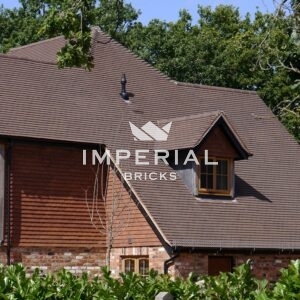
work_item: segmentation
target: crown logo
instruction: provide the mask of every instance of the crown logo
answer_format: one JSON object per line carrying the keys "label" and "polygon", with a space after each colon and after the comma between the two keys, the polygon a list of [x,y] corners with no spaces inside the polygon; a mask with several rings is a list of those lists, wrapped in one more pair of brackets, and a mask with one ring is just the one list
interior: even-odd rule
{"label": "crown logo", "polygon": [[135,141],[166,141],[171,128],[172,122],[170,122],[161,128],[161,129],[150,121],[144,125],[140,129],[133,124],[133,123],[129,122],[132,133]]}

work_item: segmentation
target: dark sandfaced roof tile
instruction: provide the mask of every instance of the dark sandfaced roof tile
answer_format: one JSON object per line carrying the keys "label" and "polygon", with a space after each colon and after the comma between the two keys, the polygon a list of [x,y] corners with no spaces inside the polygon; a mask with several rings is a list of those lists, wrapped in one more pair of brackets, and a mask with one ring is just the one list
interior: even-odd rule
{"label": "dark sandfaced roof tile", "polygon": [[[152,147],[146,142],[138,142],[134,140],[130,130],[129,121],[140,127],[149,121],[178,118],[215,111],[223,111],[236,131],[242,138],[253,156],[246,160],[239,161],[235,163],[236,181],[236,195],[234,200],[223,201],[212,199],[203,200],[192,195],[181,179],[171,180],[133,180],[129,182],[143,206],[168,243],[173,246],[228,248],[241,248],[300,249],[300,147],[293,138],[283,127],[255,92],[177,83],[169,79],[114,41],[107,42],[108,37],[97,32],[93,52],[95,59],[95,68],[90,72],[75,68],[71,69],[59,70],[55,65],[43,63],[45,54],[43,46],[50,48],[46,62],[54,61],[51,57],[58,46],[58,39],[38,44],[39,50],[35,45],[18,50],[18,56],[0,55],[0,135],[5,136],[38,138],[104,144],[114,152],[115,149],[146,149]],[[120,166],[123,171],[154,172],[168,173],[174,170],[162,163],[157,166],[135,166],[133,158],[126,161]],[[128,104],[120,98],[120,80],[122,73],[126,73],[128,91],[135,94]],[[187,134],[184,127],[178,126],[179,136]],[[30,47],[36,48],[32,58]],[[149,159],[153,158],[153,154],[149,152]]]}

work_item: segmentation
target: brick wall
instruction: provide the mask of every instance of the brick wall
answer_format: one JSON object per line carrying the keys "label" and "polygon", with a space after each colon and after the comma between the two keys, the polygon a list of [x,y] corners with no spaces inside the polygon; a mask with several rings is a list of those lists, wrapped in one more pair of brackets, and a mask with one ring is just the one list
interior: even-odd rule
{"label": "brick wall", "polygon": [[[253,269],[252,271],[255,277],[260,278],[264,278],[271,282],[276,281],[280,274],[280,269],[288,266],[290,260],[300,258],[300,255],[292,254],[284,254],[280,253],[276,254],[272,253],[268,254],[243,254],[229,253],[225,255],[233,257],[233,266],[237,266],[244,263],[250,258],[253,262]],[[133,247],[131,248],[115,248],[112,250],[111,261],[111,269],[114,276],[118,276],[118,275],[122,268],[122,256],[141,256],[145,255],[149,256],[149,268],[156,270],[160,273],[164,273],[164,262],[170,257],[163,247]],[[216,254],[214,253],[180,253],[179,256],[174,259],[174,263],[170,265],[168,272],[170,275],[185,278],[192,272],[196,274],[208,274],[208,256]]]}
{"label": "brick wall", "polygon": [[[92,276],[100,273],[100,267],[105,264],[105,249],[97,248],[20,248],[11,248],[11,263],[21,263],[27,267],[29,274],[36,268],[40,268],[44,272],[54,272],[64,268],[73,273],[79,274],[86,272]],[[0,263],[6,264],[6,251],[3,246],[0,253]]]}
{"label": "brick wall", "polygon": [[[280,269],[287,267],[290,261],[295,259],[300,258],[300,254],[270,253],[258,254],[247,254],[227,253],[223,255],[230,256],[233,258],[233,265],[237,266],[244,263],[250,258],[253,262],[253,267],[252,271],[255,277],[260,278],[264,278],[271,282],[275,282],[280,275]],[[208,255],[214,255],[214,253],[181,253],[175,260],[174,271],[176,275],[182,277],[186,277],[190,272],[194,272],[196,274],[208,274]]]}
{"label": "brick wall", "polygon": [[[164,273],[164,261],[170,258],[166,251],[163,247],[125,247],[121,248],[113,248],[111,255],[111,268],[113,276],[118,276],[122,269],[122,257],[127,256],[149,256],[149,268],[156,270],[160,273]],[[170,268],[170,272],[172,273],[172,268]]]}
{"label": "brick wall", "polygon": [[276,281],[280,275],[280,268],[286,268],[291,260],[300,259],[300,254],[289,254],[279,253],[277,254],[264,254],[242,255],[236,256],[234,261],[235,265],[239,265],[245,262],[250,258],[253,262],[253,274],[258,278],[264,278],[271,282]]}
{"label": "brick wall", "polygon": [[[73,273],[80,274],[87,271],[91,276],[99,274],[100,267],[105,265],[105,249],[95,248],[11,248],[11,263],[23,263],[28,269],[28,273],[38,267],[45,272],[54,272],[60,269],[64,268],[69,270]],[[245,254],[227,253],[223,255],[232,256],[234,267],[244,263],[250,258],[253,262],[253,274],[258,278],[264,278],[271,282],[276,281],[280,274],[280,269],[288,266],[290,260],[294,260],[300,258],[300,254],[270,253]],[[117,277],[122,269],[122,257],[127,256],[149,256],[149,268],[156,270],[160,273],[164,273],[164,262],[171,257],[163,247],[133,247],[113,248],[111,254],[111,267],[112,275]],[[208,256],[216,253],[190,253],[186,252],[179,255],[170,266],[168,271],[171,276],[187,277],[190,272],[197,274],[208,274]],[[0,264],[6,264],[6,248],[2,247],[0,253]]]}
{"label": "brick wall", "polygon": [[196,253],[180,253],[178,257],[176,259],[175,257],[174,266],[174,271],[176,276],[183,277],[183,278],[187,277],[190,272],[194,272],[196,274],[207,274],[208,266],[208,258],[206,254]]}

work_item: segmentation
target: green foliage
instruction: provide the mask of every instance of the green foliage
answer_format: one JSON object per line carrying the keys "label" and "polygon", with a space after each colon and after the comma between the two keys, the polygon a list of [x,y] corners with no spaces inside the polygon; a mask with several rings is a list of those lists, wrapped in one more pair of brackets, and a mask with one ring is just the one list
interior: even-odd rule
{"label": "green foliage", "polygon": [[0,9],[0,52],[7,52],[10,48],[14,47],[28,44],[48,37],[38,34],[37,30],[41,25],[41,16],[38,12],[34,12],[33,9],[29,9],[25,6],[18,9],[5,9],[1,4]]}
{"label": "green foliage", "polygon": [[269,106],[273,107],[284,99],[290,99],[293,94],[291,87],[294,79],[289,71],[282,67],[278,67],[278,57],[285,62],[294,55],[296,50],[294,45],[290,40],[290,28],[292,20],[284,15],[274,24],[274,16],[270,14],[264,14],[257,12],[253,21],[248,14],[242,18],[237,9],[231,6],[218,5],[214,10],[210,7],[199,7],[199,23],[193,26],[191,17],[186,10],[180,12],[178,22],[163,22],[155,19],[146,26],[139,24],[131,29],[126,40],[126,45],[140,56],[175,80],[189,82],[243,89],[257,90]]}
{"label": "green foliage", "polygon": [[206,277],[206,295],[207,299],[230,299],[235,300],[254,299],[263,292],[265,291],[267,284],[267,280],[258,280],[253,277],[251,273],[250,264],[245,264],[236,268],[233,273],[222,273],[216,277]]}
{"label": "green foliage", "polygon": [[2,5],[0,8],[0,52],[7,52],[10,48],[24,45],[52,37],[63,35],[66,39],[66,45],[57,53],[57,60],[59,68],[68,67],[83,67],[90,70],[93,66],[93,59],[91,51],[91,26],[98,26],[115,38],[121,40],[137,18],[139,14],[130,4],[124,4],[123,0],[104,0],[100,1],[92,0],[47,0],[43,1],[37,0],[20,0],[21,7],[13,9],[5,9]]}
{"label": "green foliage", "polygon": [[49,299],[53,300],[60,299],[67,299],[88,300],[92,299],[115,300],[153,300],[158,293],[162,291],[168,292],[173,295],[175,300],[192,300],[196,299],[215,300],[259,300],[300,299],[300,260],[292,261],[288,268],[281,271],[281,276],[274,286],[270,286],[266,280],[258,280],[253,277],[251,273],[250,267],[247,263],[236,268],[233,273],[221,273],[218,277],[202,276],[197,278],[192,274],[185,280],[177,278],[173,279],[167,275],[160,275],[151,269],[148,276],[144,277],[131,273],[121,274],[119,279],[113,278],[108,268],[102,268],[102,275],[90,279],[86,273],[80,276],[77,276],[64,269],[54,274],[43,275],[37,268],[31,276],[26,274],[26,269],[20,264],[5,267],[0,265],[0,299],[24,299],[28,300],[41,299]]}
{"label": "green foliage", "polygon": [[[299,129],[300,117],[296,110],[280,110],[279,108],[299,97],[299,90],[293,88],[295,81],[300,80],[300,58],[299,1],[294,1],[289,11],[280,7],[274,14],[264,14],[258,11],[252,20],[249,15],[241,17],[238,10],[232,6],[220,5],[215,8],[199,6],[198,11],[199,15],[198,24],[193,25],[191,15],[186,11],[180,11],[178,22],[163,22],[159,20],[153,20],[146,26],[138,24],[132,28],[127,35],[126,45],[140,56],[175,80],[189,82],[257,91],[267,105],[274,109],[280,119],[290,132],[298,139],[300,135]],[[285,1],[291,5],[293,2]]]}
{"label": "green foliage", "polygon": [[282,269],[281,272],[281,276],[279,280],[277,282],[274,287],[272,298],[273,299],[278,299],[293,300],[300,299],[300,260],[295,260],[297,261],[292,261],[287,269]]}
{"label": "green foliage", "polygon": [[276,107],[275,108],[276,113],[279,117],[282,123],[284,124],[291,134],[293,134],[296,139],[300,142],[300,98],[298,97],[292,100],[287,100],[283,101]]}
{"label": "green foliage", "polygon": [[91,36],[89,24],[94,23],[94,14],[95,2],[94,0],[76,1],[71,0],[59,1],[52,0],[46,2],[49,6],[44,18],[39,32],[42,34],[53,36],[61,34],[66,38],[66,44],[58,53],[58,67],[71,67],[73,66],[78,67],[82,66],[88,69],[92,68],[92,56],[90,52],[91,44]]}
{"label": "green foliage", "polygon": [[93,66],[93,58],[91,52],[92,39],[91,32],[91,26],[96,25],[101,27],[114,38],[120,38],[128,28],[126,27],[138,17],[138,13],[133,9],[131,5],[124,4],[122,0],[101,0],[98,6],[96,0],[50,0],[44,2],[48,4],[48,9],[43,20],[40,32],[47,35],[53,36],[61,34],[66,38],[67,43],[57,54],[59,67],[84,67],[90,70]]}

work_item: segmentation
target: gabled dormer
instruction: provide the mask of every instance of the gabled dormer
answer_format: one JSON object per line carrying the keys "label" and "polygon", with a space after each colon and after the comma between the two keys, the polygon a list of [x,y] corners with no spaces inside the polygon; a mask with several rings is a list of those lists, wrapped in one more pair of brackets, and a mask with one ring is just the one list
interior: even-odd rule
{"label": "gabled dormer", "polygon": [[234,171],[234,162],[237,160],[247,159],[251,154],[247,147],[229,121],[227,116],[221,111],[212,112],[167,120],[162,120],[158,123],[161,126],[168,122],[172,121],[172,128],[167,142],[157,142],[155,148],[168,150],[170,154],[169,163],[177,172],[192,193],[196,196],[234,197],[235,192]]}

